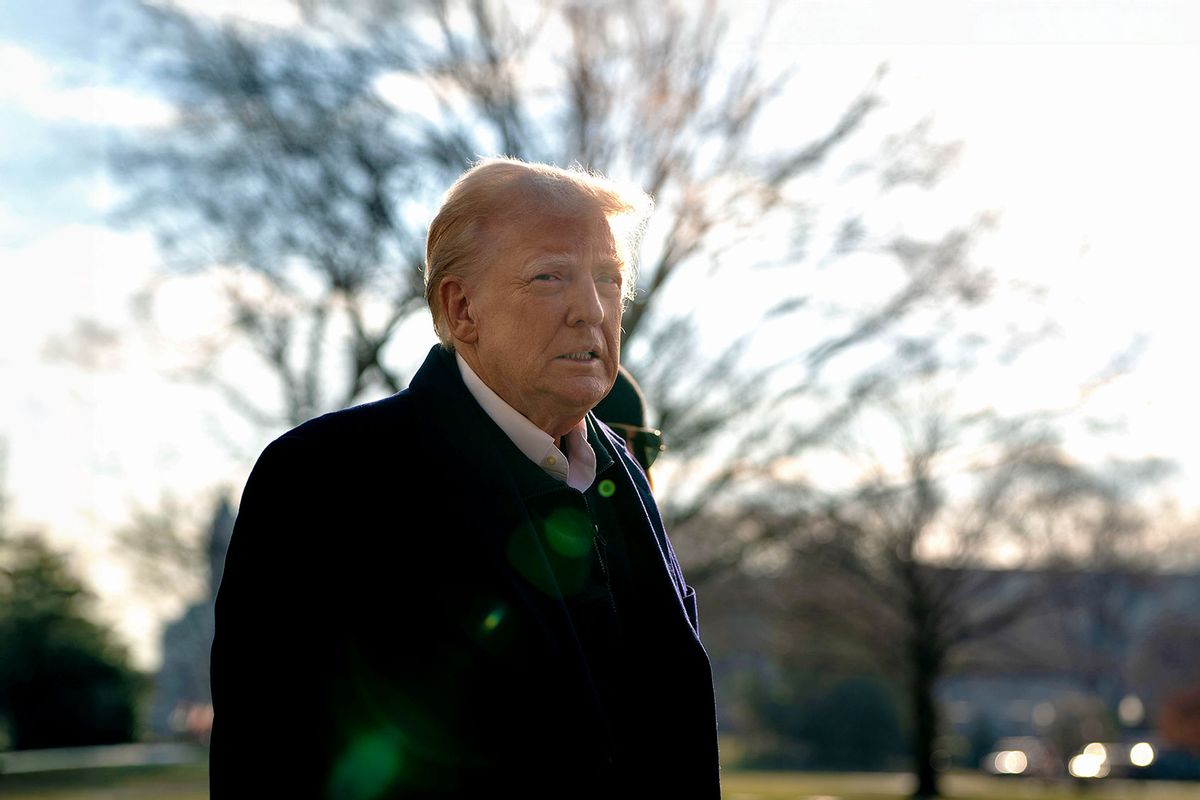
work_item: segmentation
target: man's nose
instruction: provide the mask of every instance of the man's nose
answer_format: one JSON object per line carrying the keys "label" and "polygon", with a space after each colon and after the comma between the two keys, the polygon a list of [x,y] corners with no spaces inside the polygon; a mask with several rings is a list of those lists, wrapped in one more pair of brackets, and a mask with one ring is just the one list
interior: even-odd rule
{"label": "man's nose", "polygon": [[574,326],[582,324],[593,325],[599,325],[605,319],[605,310],[600,296],[600,292],[593,278],[588,277],[581,280],[576,281],[570,294],[570,304],[568,310],[568,324]]}

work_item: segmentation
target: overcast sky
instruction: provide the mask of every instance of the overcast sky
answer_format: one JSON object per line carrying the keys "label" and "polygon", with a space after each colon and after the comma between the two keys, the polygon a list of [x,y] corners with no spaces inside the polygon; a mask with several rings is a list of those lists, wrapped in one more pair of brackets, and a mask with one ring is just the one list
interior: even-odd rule
{"label": "overcast sky", "polygon": [[[933,114],[937,134],[965,140],[963,155],[938,202],[998,210],[1001,223],[982,255],[1004,276],[1033,278],[1049,287],[1045,308],[1066,333],[1037,357],[1022,383],[986,387],[998,400],[1077,391],[1073,378],[1136,342],[1139,358],[1134,374],[1105,391],[1094,411],[1124,418],[1126,432],[1108,446],[1132,456],[1155,454],[1179,460],[1183,471],[1171,485],[1183,505],[1194,508],[1200,495],[1200,440],[1190,373],[1200,332],[1195,306],[1200,284],[1195,243],[1200,131],[1194,81],[1200,73],[1198,4],[1183,2],[831,2],[786,3],[765,55],[772,64],[798,63],[796,94],[811,115],[845,100],[882,60],[892,64],[884,91],[897,120]],[[72,551],[101,596],[101,609],[135,645],[140,663],[153,663],[158,622],[171,610],[136,601],[126,569],[112,555],[112,535],[137,503],[152,505],[168,490],[185,497],[223,482],[238,492],[253,454],[236,453],[213,434],[225,424],[213,399],[167,379],[162,372],[194,333],[216,323],[213,310],[197,307],[195,285],[168,286],[157,305],[162,337],[150,342],[135,335],[130,304],[156,273],[157,252],[149,234],[105,223],[120,187],[104,166],[103,150],[108,132],[169,121],[169,106],[115,81],[97,4],[67,0],[0,3],[0,440],[7,440],[7,488],[14,522],[43,530]],[[95,369],[84,370],[64,350],[79,319],[95,320],[116,338],[90,353]],[[225,5],[256,8],[267,22],[288,24],[277,3]]]}

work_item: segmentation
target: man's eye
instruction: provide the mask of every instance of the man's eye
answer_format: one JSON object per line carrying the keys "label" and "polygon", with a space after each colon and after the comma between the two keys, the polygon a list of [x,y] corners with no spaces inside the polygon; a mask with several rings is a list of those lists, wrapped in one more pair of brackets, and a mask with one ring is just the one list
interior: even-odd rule
{"label": "man's eye", "polygon": [[536,281],[542,281],[547,282],[557,280],[558,276],[553,274],[547,273],[543,273],[535,276],[534,279]]}
{"label": "man's eye", "polygon": [[615,285],[620,283],[620,275],[604,274],[597,276],[597,281],[601,283],[613,284]]}

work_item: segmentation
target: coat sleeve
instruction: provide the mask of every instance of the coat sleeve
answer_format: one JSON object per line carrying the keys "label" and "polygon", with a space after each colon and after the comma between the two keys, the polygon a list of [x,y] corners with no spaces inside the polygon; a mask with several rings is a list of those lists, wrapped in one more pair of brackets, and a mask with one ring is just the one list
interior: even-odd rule
{"label": "coat sleeve", "polygon": [[286,438],[273,442],[262,454],[246,485],[229,548],[215,609],[215,635],[211,655],[211,679],[214,719],[210,751],[210,796],[215,800],[238,797],[269,796],[296,798],[325,797],[329,786],[332,720],[324,719],[326,703],[312,702],[323,695],[322,678],[330,672],[321,638],[328,631],[321,619],[316,569],[321,529],[331,513],[305,442]]}

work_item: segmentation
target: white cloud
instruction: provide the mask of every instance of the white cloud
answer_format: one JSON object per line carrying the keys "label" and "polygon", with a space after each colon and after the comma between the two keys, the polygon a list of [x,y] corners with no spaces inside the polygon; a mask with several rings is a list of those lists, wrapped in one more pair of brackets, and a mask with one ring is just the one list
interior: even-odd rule
{"label": "white cloud", "polygon": [[175,111],[169,104],[149,95],[120,87],[97,84],[74,85],[65,80],[60,70],[27,49],[10,42],[0,42],[0,103],[37,119],[52,122],[68,122],[117,127],[146,127],[167,125],[174,119]]}
{"label": "white cloud", "polygon": [[28,50],[10,43],[0,42],[0,99],[8,100],[29,92],[29,87],[36,87],[48,85],[54,77],[54,70],[50,65]]}

